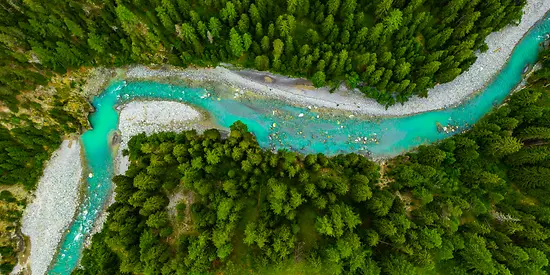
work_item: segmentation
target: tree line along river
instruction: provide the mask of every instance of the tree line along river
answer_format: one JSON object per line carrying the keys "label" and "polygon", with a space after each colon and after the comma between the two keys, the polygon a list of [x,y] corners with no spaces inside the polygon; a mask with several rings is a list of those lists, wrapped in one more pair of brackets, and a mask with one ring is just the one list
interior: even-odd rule
{"label": "tree line along river", "polygon": [[83,134],[82,138],[88,169],[93,177],[87,178],[87,194],[80,206],[77,216],[65,237],[49,272],[51,274],[70,274],[77,264],[82,251],[85,238],[89,234],[98,215],[104,207],[106,201],[112,192],[113,154],[109,141],[112,133],[117,130],[119,117],[115,107],[122,103],[137,99],[173,100],[193,105],[208,112],[214,122],[222,128],[226,128],[239,119],[244,122],[255,135],[261,146],[267,149],[288,149],[306,153],[323,153],[329,155],[352,152],[370,154],[374,157],[389,157],[394,156],[423,144],[435,142],[466,129],[477,121],[495,106],[501,104],[509,94],[521,81],[524,68],[535,63],[542,43],[550,33],[550,18],[548,14],[545,19],[539,21],[516,47],[506,65],[484,90],[462,104],[453,108],[422,113],[404,117],[368,119],[362,117],[309,106],[298,107],[282,101],[273,99],[264,99],[242,100],[234,95],[234,90],[208,90],[151,82],[130,82],[120,81],[112,83],[104,92],[93,100],[93,104],[97,111],[90,116],[90,121],[93,128]]}

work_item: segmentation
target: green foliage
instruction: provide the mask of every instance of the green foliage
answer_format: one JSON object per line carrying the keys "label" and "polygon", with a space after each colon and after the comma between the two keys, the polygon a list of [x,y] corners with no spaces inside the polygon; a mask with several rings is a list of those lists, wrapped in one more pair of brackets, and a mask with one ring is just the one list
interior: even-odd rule
{"label": "green foliage", "polygon": [[0,126],[0,162],[0,185],[12,185],[21,184],[28,190],[33,189],[42,173],[42,170],[46,161],[61,142],[61,132],[54,127],[43,127],[40,129],[35,125],[29,122],[29,126],[19,127],[9,130],[3,126]]}
{"label": "green foliage", "polygon": [[0,223],[3,229],[0,233],[0,255],[3,255],[0,259],[0,273],[5,274],[10,273],[13,268],[17,263],[17,249],[18,245],[16,240],[11,236],[15,235],[18,228],[20,218],[21,219],[23,212],[23,208],[25,205],[25,201],[17,199],[10,191],[4,190],[0,192]]}
{"label": "green foliage", "polygon": [[[430,249],[433,258],[421,260],[433,268],[429,261],[436,261],[435,266],[437,273],[453,272],[460,273],[500,274],[546,274],[548,270],[548,231],[549,221],[546,215],[549,201],[546,197],[550,186],[550,176],[548,140],[545,133],[550,127],[544,121],[544,113],[550,111],[550,98],[544,88],[550,81],[550,76],[536,75],[528,80],[529,86],[514,94],[508,104],[492,112],[476,124],[470,131],[450,138],[438,144],[419,147],[417,151],[394,159],[388,173],[393,180],[392,188],[397,189],[402,196],[412,200],[412,220],[415,224],[426,228],[414,238],[426,249]],[[395,236],[399,231],[393,222],[385,221],[378,225],[388,237]],[[370,201],[375,209],[385,209],[375,193]],[[417,265],[419,248],[409,251],[409,260]],[[542,60],[549,56],[550,52],[546,50],[542,55]],[[378,215],[385,214],[385,211],[379,211]],[[408,246],[416,246],[408,242]]]}
{"label": "green foliage", "polygon": [[[389,161],[385,177],[380,181],[378,166],[361,156],[352,154],[327,157],[321,154],[304,156],[288,151],[263,151],[245,125],[239,122],[231,126],[231,134],[223,140],[217,130],[208,130],[202,135],[191,132],[136,136],[129,142],[130,168],[125,176],[115,176],[117,202],[109,210],[111,214],[97,242],[103,243],[85,254],[101,254],[96,262],[85,256],[83,262],[84,272],[89,268],[95,272],[117,272],[104,263],[108,261],[119,267],[120,272],[156,274],[244,272],[274,268],[280,265],[303,266],[318,273],[335,274],[423,274],[428,273],[479,274],[545,274],[549,268],[549,225],[550,150],[545,131],[550,127],[544,117],[550,110],[550,96],[542,89],[548,80],[539,75],[524,89],[513,95],[509,103],[486,116],[469,131]],[[191,205],[178,204],[174,217],[166,199],[180,184],[194,196]],[[182,222],[185,208],[190,208],[192,229],[183,232],[171,226]],[[172,154],[177,163],[158,162],[159,155]],[[159,169],[178,173],[155,173]]]}
{"label": "green foliage", "polygon": [[118,268],[120,264],[119,260],[115,253],[111,251],[107,245],[103,240],[105,233],[99,233],[94,235],[92,239],[92,245],[90,249],[84,251],[81,262],[83,266],[86,266],[86,269],[75,270],[74,274],[79,275],[85,275],[100,274],[102,275],[121,274]]}
{"label": "green foliage", "polygon": [[[1,88],[0,99],[16,109],[18,92],[45,83],[48,77],[38,72],[50,70],[61,72],[82,66],[105,65],[109,66],[139,63],[168,63],[178,66],[215,64],[219,62],[229,62],[248,67],[310,78],[317,86],[344,81],[351,75],[357,76],[351,87],[357,86],[366,94],[387,105],[405,101],[412,95],[426,96],[426,90],[437,83],[450,81],[470,66],[476,50],[483,49],[485,39],[488,34],[520,19],[526,0],[510,1],[453,1],[403,1],[383,0],[371,1],[339,0],[209,1],[166,0],[158,1],[102,1],[92,4],[87,0],[53,1],[37,4],[32,1],[12,1],[0,7],[2,26],[0,33],[0,67],[7,68],[0,78]],[[312,48],[300,56],[295,54],[306,45]],[[40,62],[28,62],[31,56],[37,57]]]}
{"label": "green foliage", "polygon": [[322,71],[317,71],[313,76],[312,80],[315,87],[321,87],[325,85],[325,80],[326,76],[325,75]]}
{"label": "green foliage", "polygon": [[[115,177],[117,196],[103,233],[95,235],[92,247],[83,254],[81,274],[156,274],[221,272],[237,265],[260,270],[276,263],[307,263],[315,273],[354,274],[498,273],[539,274],[548,273],[549,201],[550,156],[548,148],[550,115],[547,88],[550,64],[547,51],[541,60],[544,68],[534,74],[528,88],[514,94],[508,104],[488,116],[469,132],[391,161],[388,182],[378,185],[378,167],[364,158],[353,154],[328,158],[321,155],[302,156],[288,152],[272,153],[261,149],[243,124],[234,124],[230,137],[222,140],[218,132],[173,134],[139,135],[130,141],[130,157],[133,164],[127,175]],[[426,90],[437,83],[449,81],[468,68],[477,49],[486,50],[486,35],[520,19],[525,1],[413,1],[391,0],[364,1],[344,0],[316,1],[311,0],[203,1],[170,0],[154,1],[63,1],[8,1],[0,7],[2,25],[0,29],[0,100],[13,111],[17,110],[18,93],[46,83],[52,71],[60,73],[83,66],[157,63],[209,65],[224,62],[310,78],[316,87],[345,81],[386,105],[405,101],[412,95],[426,96]],[[61,123],[62,127],[39,126],[27,121],[12,128],[0,126],[0,184],[21,184],[31,190],[41,174],[44,163],[66,132],[77,130]],[[181,185],[198,197],[190,206],[193,231],[173,230],[167,195]],[[1,246],[0,274],[9,272],[14,263],[14,247]],[[18,210],[2,208],[3,219],[16,223],[22,213]],[[61,122],[72,119],[57,105],[47,112]],[[3,191],[1,203],[20,204]],[[169,155],[173,162],[163,160]]]}
{"label": "green foliage", "polygon": [[[137,164],[137,160],[146,165],[132,165],[125,176],[115,176],[117,203],[109,208],[110,214],[102,237],[109,248],[119,256],[120,271],[136,273],[156,273],[162,265],[163,272],[207,272],[216,261],[224,264],[217,269],[223,268],[243,253],[253,253],[254,257],[245,260],[250,264],[259,268],[267,263],[273,264],[293,259],[297,249],[301,249],[304,257],[318,253],[322,255],[327,253],[339,258],[341,269],[367,270],[364,257],[353,258],[352,255],[366,255],[368,250],[361,245],[362,240],[356,233],[362,222],[360,213],[368,213],[355,202],[365,203],[371,198],[373,189],[378,179],[377,166],[363,157],[353,154],[328,158],[322,155],[301,156],[295,153],[283,151],[275,153],[262,150],[245,125],[239,122],[231,126],[231,133],[227,139],[221,139],[218,130],[208,130],[202,135],[196,135],[191,132],[176,134],[134,137],[129,143],[129,155],[132,163]],[[192,205],[178,204],[175,217],[169,215],[167,195],[177,186],[168,187],[159,183],[180,179],[183,185],[194,197]],[[172,223],[184,221],[183,213],[188,206],[192,212],[193,235],[182,234],[174,235],[177,230],[171,230]],[[165,172],[174,169],[179,173],[155,173],[150,168],[156,165],[157,154],[172,154],[177,163],[163,163]],[[297,216],[306,211],[314,215],[314,219],[302,225]],[[324,237],[317,243],[311,243],[312,238],[301,233],[306,231]],[[167,239],[177,239],[178,245],[166,247]],[[90,263],[91,270],[96,270],[103,263]],[[100,246],[91,248],[96,253],[105,254]],[[317,191],[312,192],[305,183],[311,184]],[[185,148],[195,148],[197,151],[186,152]],[[141,249],[136,255],[136,245]],[[168,254],[157,254],[162,250]],[[323,200],[322,205],[315,200]]]}

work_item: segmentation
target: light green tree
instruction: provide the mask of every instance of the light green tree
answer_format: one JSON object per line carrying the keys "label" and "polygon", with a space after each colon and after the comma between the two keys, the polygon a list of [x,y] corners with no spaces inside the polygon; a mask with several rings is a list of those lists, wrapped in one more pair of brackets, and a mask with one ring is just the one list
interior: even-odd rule
{"label": "light green tree", "polygon": [[244,51],[243,46],[243,42],[241,37],[237,31],[233,27],[230,32],[230,34],[229,47],[234,57],[240,57]]}

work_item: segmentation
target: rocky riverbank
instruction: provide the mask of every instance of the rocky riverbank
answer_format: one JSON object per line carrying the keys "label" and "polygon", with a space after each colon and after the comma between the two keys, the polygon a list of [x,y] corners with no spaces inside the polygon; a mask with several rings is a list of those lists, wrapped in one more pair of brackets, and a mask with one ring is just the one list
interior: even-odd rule
{"label": "rocky riverbank", "polygon": [[283,99],[294,104],[334,108],[350,111],[372,116],[403,116],[450,107],[458,104],[485,87],[491,80],[505,65],[515,46],[531,28],[536,23],[543,18],[550,9],[550,1],[544,0],[527,0],[522,20],[518,26],[511,25],[498,32],[490,34],[485,41],[490,48],[484,53],[477,53],[478,59],[469,69],[451,82],[437,86],[429,91],[429,96],[424,98],[413,97],[403,105],[397,104],[387,109],[372,99],[367,98],[358,91],[350,91],[342,87],[334,93],[330,93],[328,88],[316,89],[309,85],[307,81],[294,79],[278,75],[250,70],[235,71],[222,67],[207,69],[182,69],[167,67],[160,69],[150,69],[143,66],[131,67],[125,77],[132,79],[145,79],[176,78],[197,81],[209,81],[223,83],[236,89],[253,91],[266,96]]}
{"label": "rocky riverbank", "polygon": [[35,192],[35,198],[25,210],[22,222],[22,233],[30,237],[30,254],[26,266],[34,274],[45,274],[53,258],[66,230],[72,222],[79,202],[79,188],[82,176],[81,147],[78,140],[64,140],[59,149],[53,154],[46,167]]}

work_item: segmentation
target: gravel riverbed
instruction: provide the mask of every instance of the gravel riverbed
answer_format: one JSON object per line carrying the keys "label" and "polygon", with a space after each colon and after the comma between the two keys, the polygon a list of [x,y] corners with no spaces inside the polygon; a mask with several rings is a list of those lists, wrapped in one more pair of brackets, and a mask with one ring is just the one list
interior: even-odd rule
{"label": "gravel riverbed", "polygon": [[550,9],[550,0],[527,0],[522,20],[519,25],[511,25],[498,32],[490,34],[486,40],[489,50],[484,53],[477,53],[478,59],[469,69],[451,82],[439,85],[429,91],[429,96],[425,98],[413,97],[403,105],[397,104],[386,109],[374,100],[367,98],[358,91],[349,91],[343,87],[331,94],[327,88],[316,89],[304,86],[304,81],[273,74],[251,70],[233,71],[223,67],[218,67],[210,69],[180,69],[174,68],[152,69],[142,66],[135,66],[128,70],[126,77],[137,79],[151,79],[167,77],[205,81],[220,82],[235,88],[250,90],[266,96],[283,99],[294,104],[305,105],[315,105],[321,107],[336,108],[373,116],[404,116],[448,107],[459,104],[473,94],[484,88],[499,71],[503,68],[516,45],[535,23],[542,19]]}
{"label": "gravel riverbed", "polygon": [[[149,135],[154,133],[174,131],[177,132],[194,128],[193,126],[199,122],[201,115],[197,110],[183,103],[168,101],[133,101],[118,107],[120,111],[119,126],[119,130],[121,134],[121,144],[120,149],[126,149],[128,140],[133,136],[143,132]],[[121,170],[119,172],[121,173],[126,172]]]}
{"label": "gravel riverbed", "polygon": [[45,274],[56,252],[58,246],[65,232],[71,224],[79,202],[79,188],[82,176],[81,147],[78,140],[64,140],[59,148],[48,162],[43,175],[38,184],[33,202],[25,210],[22,222],[22,233],[30,237],[30,256],[27,263],[33,275]]}

